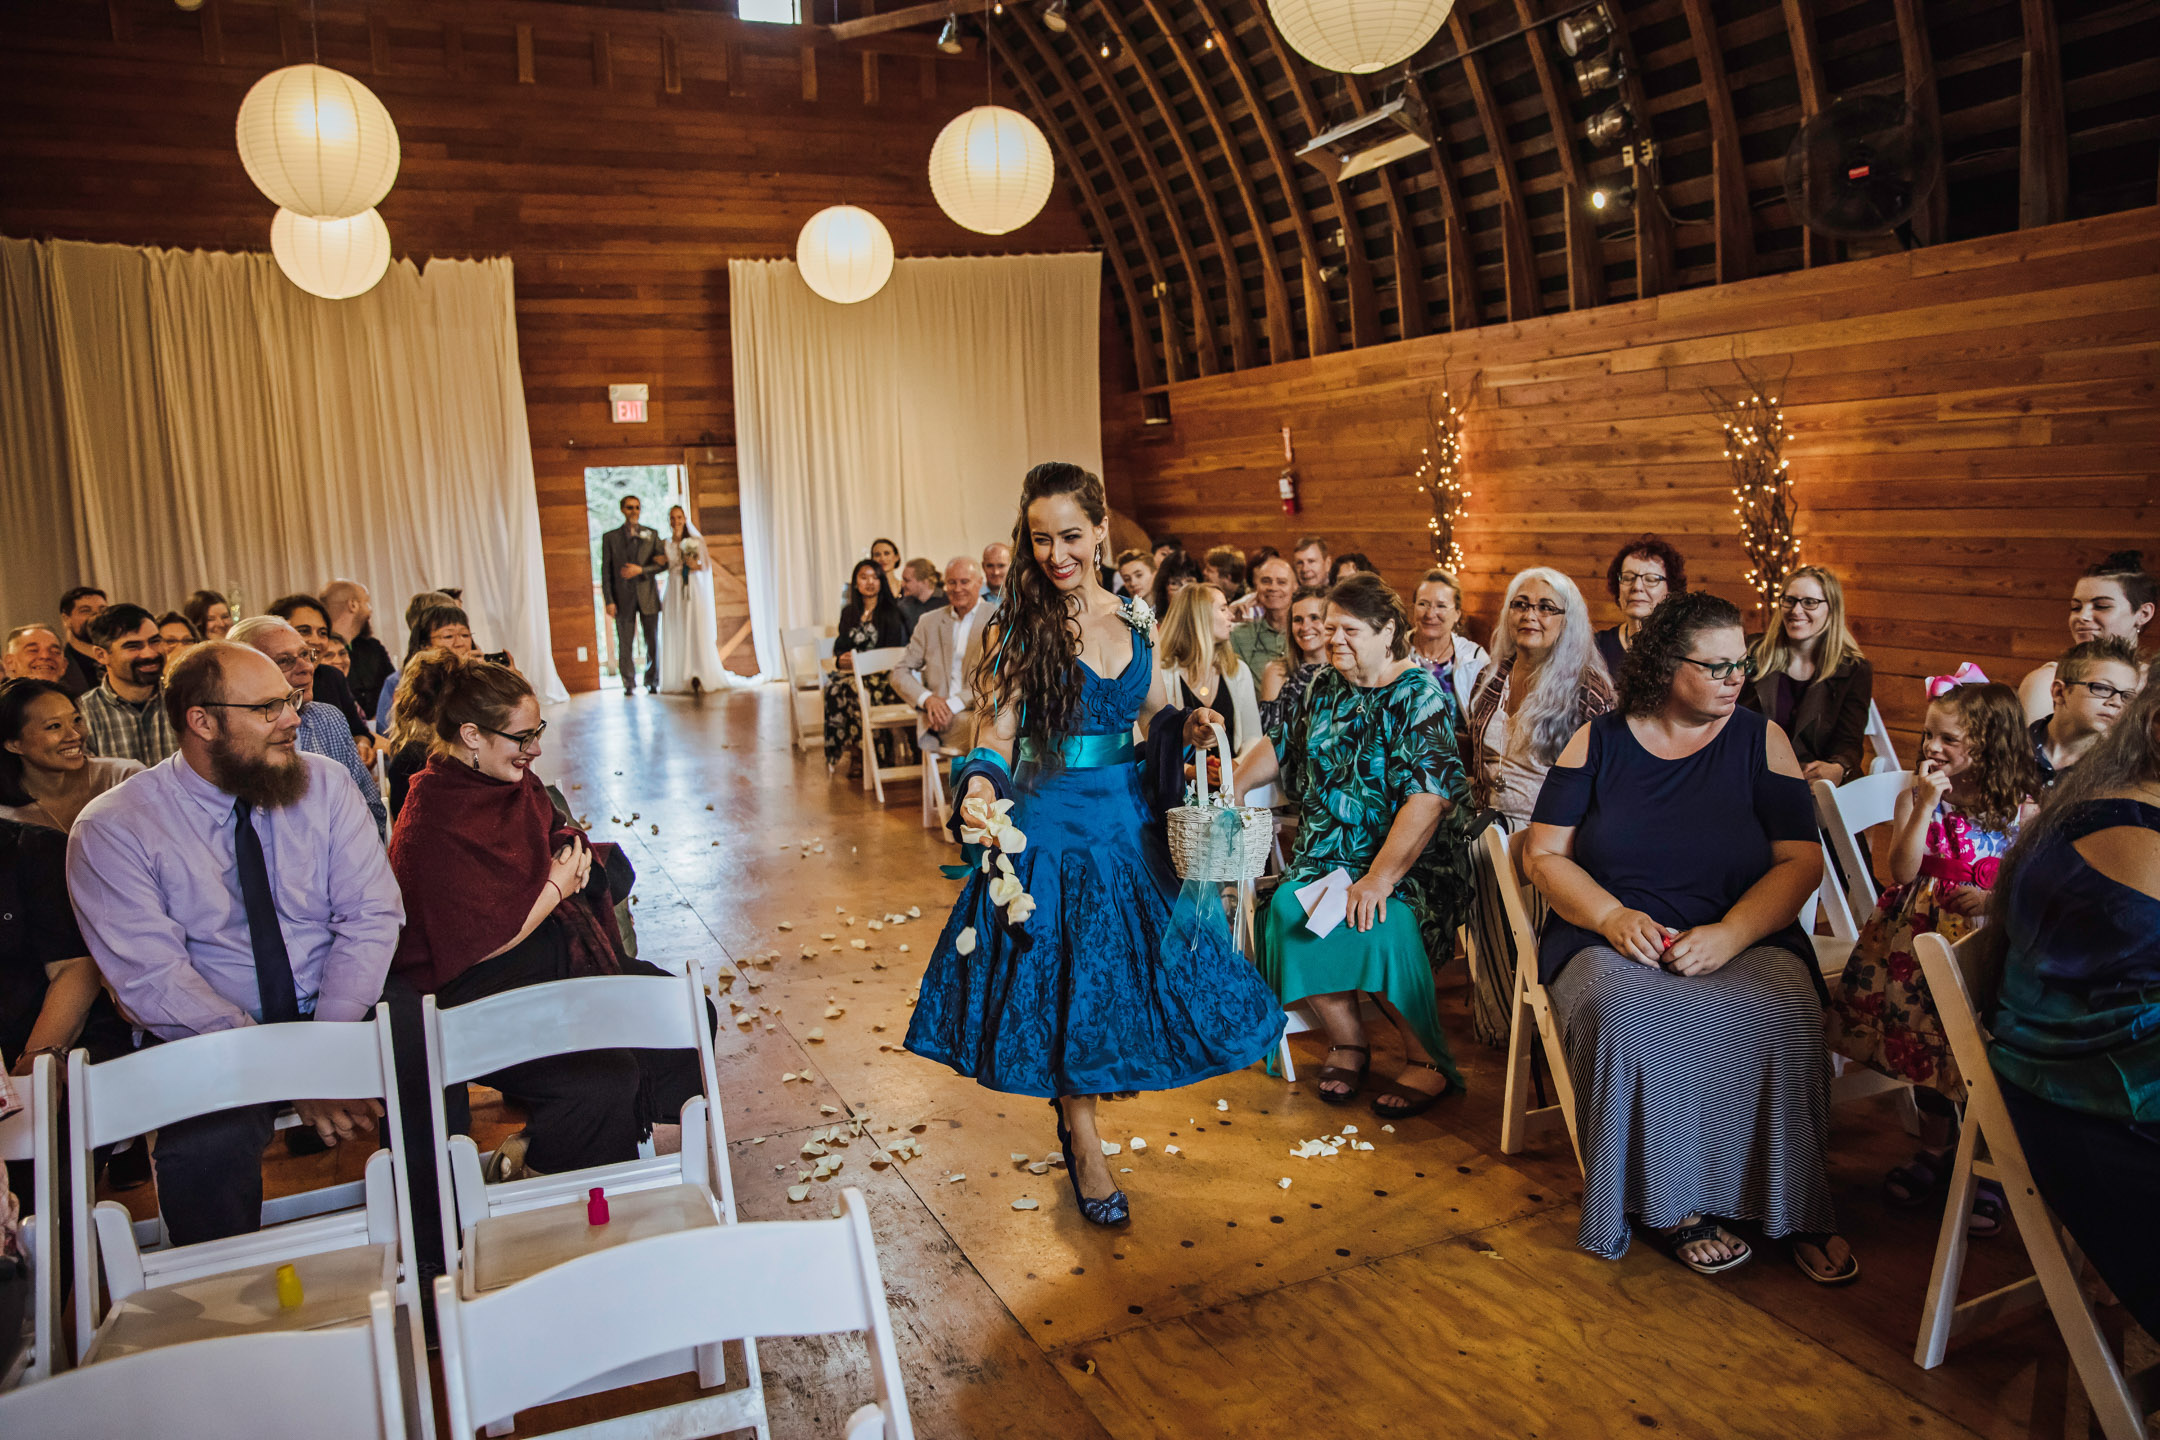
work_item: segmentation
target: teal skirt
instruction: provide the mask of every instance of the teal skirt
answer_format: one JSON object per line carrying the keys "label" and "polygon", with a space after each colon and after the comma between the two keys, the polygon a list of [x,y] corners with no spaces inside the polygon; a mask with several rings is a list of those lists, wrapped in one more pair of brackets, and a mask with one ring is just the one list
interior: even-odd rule
{"label": "teal skirt", "polygon": [[1384,998],[1403,1018],[1431,1058],[1457,1089],[1464,1085],[1437,1015],[1432,969],[1414,910],[1399,894],[1390,898],[1385,918],[1363,933],[1342,922],[1325,938],[1315,936],[1304,924],[1304,914],[1292,886],[1278,887],[1258,928],[1258,966],[1285,1006],[1308,996],[1360,991]]}

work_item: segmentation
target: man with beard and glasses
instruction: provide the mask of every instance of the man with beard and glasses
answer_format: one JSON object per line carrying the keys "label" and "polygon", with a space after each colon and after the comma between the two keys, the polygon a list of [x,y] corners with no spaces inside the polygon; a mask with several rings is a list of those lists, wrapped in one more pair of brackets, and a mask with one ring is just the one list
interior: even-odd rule
{"label": "man with beard and glasses", "polygon": [[106,593],[92,586],[77,586],[65,592],[59,601],[59,615],[67,643],[65,671],[58,682],[78,699],[96,687],[102,677],[102,668],[89,633],[89,625],[107,606]]}
{"label": "man with beard and glasses", "polygon": [[[379,999],[404,917],[401,894],[366,808],[335,761],[297,750],[304,699],[269,658],[244,645],[217,640],[181,654],[166,678],[163,699],[180,741],[176,755],[86,805],[68,839],[69,891],[90,952],[125,1016],[162,1042],[259,1023],[362,1021]],[[163,1219],[176,1245],[257,1230],[263,1193],[260,1162],[280,1106],[268,1103],[197,1117],[161,1129],[153,1154]],[[294,1097],[299,1116],[330,1146],[373,1129],[381,1108],[372,1100]]]}
{"label": "man with beard and glasses", "polygon": [[248,645],[268,657],[295,690],[310,697],[302,707],[297,743],[301,752],[322,755],[338,762],[351,778],[375,820],[378,834],[387,840],[388,817],[380,786],[358,752],[347,722],[335,706],[315,699],[315,686],[322,671],[314,657],[312,643],[296,627],[273,616],[255,616],[236,623],[228,633],[228,640]]}
{"label": "man with beard and glasses", "polygon": [[88,633],[103,671],[102,681],[78,699],[91,752],[100,757],[133,759],[153,767],[173,754],[179,743],[160,696],[160,683],[167,662],[156,618],[140,606],[124,603],[103,609],[88,625]]}

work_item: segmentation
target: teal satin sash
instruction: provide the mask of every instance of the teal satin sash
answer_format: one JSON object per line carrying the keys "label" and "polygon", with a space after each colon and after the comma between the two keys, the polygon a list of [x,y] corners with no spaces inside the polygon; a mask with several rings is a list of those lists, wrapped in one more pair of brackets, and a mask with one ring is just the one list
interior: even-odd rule
{"label": "teal satin sash", "polygon": [[[1105,768],[1134,762],[1136,751],[1130,731],[1069,736],[1060,745],[1065,768],[1074,769]],[[1023,738],[1017,746],[1018,759],[1024,762],[1041,763],[1039,746]]]}

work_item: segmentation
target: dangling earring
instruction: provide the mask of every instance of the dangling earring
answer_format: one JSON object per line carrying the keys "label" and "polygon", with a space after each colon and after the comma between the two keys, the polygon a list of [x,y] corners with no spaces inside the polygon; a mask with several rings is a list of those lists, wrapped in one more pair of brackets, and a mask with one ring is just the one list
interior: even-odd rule
{"label": "dangling earring", "polygon": [[468,751],[468,761],[469,767],[477,771],[479,768],[477,751]]}

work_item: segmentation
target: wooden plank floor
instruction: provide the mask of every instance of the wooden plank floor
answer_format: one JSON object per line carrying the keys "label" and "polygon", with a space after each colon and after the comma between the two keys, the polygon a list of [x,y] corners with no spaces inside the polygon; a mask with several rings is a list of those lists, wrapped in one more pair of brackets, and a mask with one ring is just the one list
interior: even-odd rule
{"label": "wooden plank floor", "polygon": [[[547,772],[601,837],[623,843],[637,867],[640,952],[661,964],[695,954],[740,972],[721,994],[756,1019],[722,1025],[718,1047],[734,1173],[748,1219],[828,1214],[838,1184],[860,1185],[869,1199],[919,1431],[926,1436],[1264,1437],[1317,1434],[1590,1437],[1659,1431],[1695,1436],[2061,1437],[2069,1375],[2062,1344],[2042,1312],[1963,1343],[1935,1373],[1910,1363],[1937,1217],[1886,1208],[1877,1181],[1910,1147],[1887,1100],[1838,1111],[1833,1176],[1842,1219],[1867,1269],[1856,1287],[1822,1291],[1773,1251],[1721,1282],[1694,1277],[1644,1245],[1609,1263],[1574,1247],[1580,1174],[1557,1139],[1510,1158],[1498,1153],[1499,1056],[1470,1039],[1459,964],[1443,972],[1442,1015],[1469,1078],[1469,1094],[1389,1133],[1367,1109],[1334,1109],[1254,1068],[1204,1085],[1105,1107],[1106,1134],[1148,1144],[1119,1158],[1135,1221],[1118,1234],[1085,1226],[1058,1171],[1035,1178],[1010,1158],[1055,1151],[1045,1103],[995,1094],[898,1050],[914,989],[957,886],[935,869],[954,854],[921,828],[915,787],[898,786],[885,809],[787,744],[783,693],[775,688],[703,699],[587,695],[552,713]],[[856,1341],[772,1342],[761,1357],[779,1436],[826,1433],[868,1395]],[[877,1169],[863,1140],[805,1205],[785,1200],[802,1139],[848,1115],[866,1117],[879,1141],[916,1132],[923,1158]],[[1968,1287],[1994,1286],[2025,1272],[2021,1249],[2008,1237],[1974,1244]],[[1290,1146],[1348,1123],[1376,1148],[1299,1161]],[[280,1185],[321,1183],[355,1156],[274,1162]],[[871,932],[867,921],[913,906],[923,918]],[[568,1405],[547,1426],[599,1413]],[[1318,1047],[1299,1042],[1299,1065],[1318,1065]]]}

